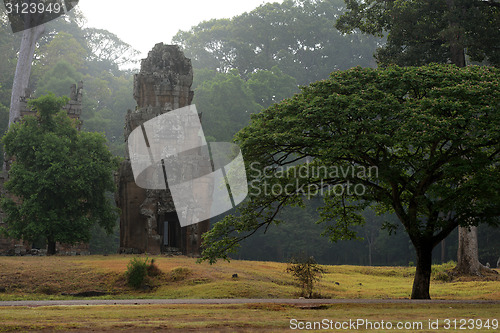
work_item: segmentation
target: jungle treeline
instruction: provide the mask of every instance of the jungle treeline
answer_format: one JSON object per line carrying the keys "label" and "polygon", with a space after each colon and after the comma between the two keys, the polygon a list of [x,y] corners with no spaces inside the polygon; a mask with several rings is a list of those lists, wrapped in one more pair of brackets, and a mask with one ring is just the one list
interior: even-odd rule
{"label": "jungle treeline", "polygon": [[[215,19],[202,22],[187,31],[179,31],[170,42],[180,45],[187,57],[191,58],[194,70],[194,103],[202,114],[203,127],[209,141],[231,141],[235,133],[250,123],[250,116],[300,91],[300,86],[328,78],[331,72],[356,67],[377,67],[374,55],[377,48],[386,40],[356,32],[346,35],[336,29],[335,22],[345,10],[343,0],[286,0],[281,3],[269,3],[229,19]],[[85,14],[74,9],[70,14],[47,24],[45,33],[37,45],[31,75],[29,90],[34,98],[50,91],[59,96],[70,94],[70,85],[79,81],[84,81],[84,92],[82,118],[83,130],[104,132],[114,155],[124,156],[125,142],[123,131],[126,111],[135,108],[133,93],[133,76],[139,69],[139,52],[108,30],[85,27]],[[366,225],[359,230],[360,240],[332,243],[322,235],[323,227],[315,223],[319,198],[312,198],[305,209],[291,208],[284,213],[285,224],[271,227],[267,231],[246,240],[234,258],[275,261],[288,261],[291,257],[302,255],[313,256],[322,264],[388,265],[410,265],[415,262],[414,251],[407,234],[402,230],[383,230],[384,222],[397,220],[390,214],[379,216],[372,211],[365,211]],[[8,110],[21,34],[12,34],[4,8],[0,6],[0,129],[3,134],[8,127]],[[480,262],[490,262],[493,267],[500,250],[500,231],[483,225],[479,230]],[[118,225],[114,234],[108,237],[101,228],[95,227],[91,244],[91,253],[112,253],[118,250]],[[456,229],[434,252],[434,262],[456,261],[457,235]]]}

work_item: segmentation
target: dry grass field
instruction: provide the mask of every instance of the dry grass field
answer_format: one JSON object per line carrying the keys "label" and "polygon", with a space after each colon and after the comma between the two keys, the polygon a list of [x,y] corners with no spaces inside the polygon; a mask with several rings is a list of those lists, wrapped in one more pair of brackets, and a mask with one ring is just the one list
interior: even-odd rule
{"label": "dry grass field", "polygon": [[[0,300],[70,299],[73,297],[62,295],[91,291],[105,292],[107,295],[100,298],[211,298],[297,298],[299,289],[295,285],[292,277],[285,272],[286,264],[271,262],[237,261],[225,262],[221,261],[214,265],[196,263],[196,259],[184,257],[153,257],[163,274],[149,282],[151,289],[136,291],[127,286],[124,274],[128,263],[134,256],[117,256],[47,257],[0,257]],[[367,299],[394,299],[409,298],[415,267],[324,266],[326,272],[315,290],[326,298]],[[462,278],[448,282],[439,281],[440,273],[454,266],[448,265],[434,266],[435,275],[431,283],[431,298],[436,299],[490,300],[500,300],[500,275],[492,276],[481,279]],[[238,274],[238,278],[232,278],[233,274]]]}
{"label": "dry grass field", "polygon": [[[290,330],[291,320],[303,323],[326,320],[337,322],[362,319],[377,324],[383,321],[392,325],[421,323],[423,328],[405,329],[404,332],[437,332],[428,327],[430,321],[439,320],[440,331],[444,329],[445,319],[456,320],[476,319],[484,323],[488,320],[499,319],[500,304],[358,304],[335,304],[311,307],[289,304],[182,305],[51,306],[41,307],[0,307],[0,331],[32,331],[44,332],[61,331],[84,332],[92,331],[159,332],[167,331],[178,332],[194,331],[213,332],[278,332]],[[285,273],[286,263],[241,261],[221,262],[214,265],[196,263],[196,259],[183,257],[153,257],[163,274],[149,282],[149,288],[137,291],[127,286],[124,273],[128,263],[134,256],[114,256],[50,257],[0,257],[0,300],[62,300],[75,299],[71,294],[94,291],[107,294],[96,299],[177,298],[199,299],[208,298],[298,298],[298,289],[289,275]],[[316,289],[324,298],[355,299],[409,299],[414,271],[412,267],[323,266],[326,272]],[[500,280],[498,275],[480,279],[462,278],[446,282],[441,281],[442,273],[453,266],[442,265],[435,268],[430,292],[433,299],[450,300],[500,300]],[[391,331],[367,327],[349,331],[378,332]],[[459,324],[455,330],[453,326],[447,332],[462,332]],[[470,331],[493,331],[490,321],[490,329],[476,329]]]}
{"label": "dry grass field", "polygon": [[[482,321],[483,325],[490,319],[490,329],[468,329],[467,332],[498,332],[491,326],[492,318],[498,318],[500,311],[500,305],[454,305],[441,304],[437,305],[391,304],[348,304],[324,306],[314,309],[292,305],[268,304],[242,304],[240,305],[200,305],[84,306],[73,306],[0,308],[0,331],[59,332],[88,332],[92,331],[115,332],[191,332],[195,331],[208,332],[276,332],[291,331],[291,323],[294,319],[304,322],[320,322],[325,319],[340,322],[363,320],[372,324],[372,328],[361,325],[355,329],[337,330],[327,330],[331,332],[381,332],[396,331],[397,324],[411,325],[399,332],[464,332],[460,327],[460,320],[474,319]],[[458,326],[445,330],[446,319],[458,319]],[[394,330],[383,330],[375,326],[383,321],[393,326]],[[429,328],[429,319],[432,323],[438,320],[439,330]]]}

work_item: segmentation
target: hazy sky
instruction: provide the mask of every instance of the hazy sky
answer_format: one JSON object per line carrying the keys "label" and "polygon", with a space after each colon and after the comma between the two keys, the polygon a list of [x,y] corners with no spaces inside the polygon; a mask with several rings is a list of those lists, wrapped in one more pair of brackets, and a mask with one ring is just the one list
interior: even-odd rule
{"label": "hazy sky", "polygon": [[139,1],[129,0],[114,1],[105,0],[81,0],[78,5],[88,20],[88,26],[105,29],[115,34],[141,52],[145,57],[155,44],[160,42],[169,43],[178,30],[186,30],[202,21],[214,18],[231,18],[237,15],[251,10],[266,2],[282,2],[282,0],[267,1],[261,0],[146,0]]}

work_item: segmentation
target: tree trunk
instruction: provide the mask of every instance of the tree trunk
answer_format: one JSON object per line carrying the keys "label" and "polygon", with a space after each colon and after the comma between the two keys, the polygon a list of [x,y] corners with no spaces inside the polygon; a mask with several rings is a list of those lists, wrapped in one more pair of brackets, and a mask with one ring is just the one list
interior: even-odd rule
{"label": "tree trunk", "polygon": [[432,265],[432,245],[425,243],[416,247],[417,258],[416,271],[414,279],[413,287],[412,292],[411,299],[430,299],[430,281]]}
{"label": "tree trunk", "polygon": [[56,253],[56,242],[54,240],[50,239],[48,239],[47,242],[47,255],[55,255]]}
{"label": "tree trunk", "polygon": [[[482,265],[479,263],[478,254],[477,229],[476,227],[471,227],[469,232],[469,228],[459,227],[459,245],[457,257],[458,264],[455,270],[458,274],[480,275],[479,270]],[[451,59],[452,63],[459,67],[466,67],[465,56],[463,41],[463,37],[458,27],[458,23],[450,20],[450,34],[449,39]],[[450,12],[457,11],[456,5],[454,0],[446,0],[447,5]]]}
{"label": "tree trunk", "polygon": [[[450,19],[447,39],[449,44],[450,52],[450,59],[452,63],[459,67],[466,67],[464,47],[463,34],[460,28],[460,24],[455,20]],[[446,0],[447,6],[450,13],[455,14],[463,10],[463,8],[457,8],[454,0]],[[450,17],[454,17],[451,14]]]}
{"label": "tree trunk", "polygon": [[32,63],[37,40],[39,39],[45,30],[44,25],[40,25],[23,31],[23,35],[20,47],[18,60],[15,73],[12,91],[9,115],[9,127],[21,117],[20,102],[20,98],[25,95],[25,92],[28,87]]}
{"label": "tree trunk", "polygon": [[369,266],[372,266],[372,244],[370,241],[368,244],[368,254],[369,262]]}
{"label": "tree trunk", "polygon": [[465,54],[463,46],[458,39],[459,38],[457,35],[457,40],[449,42],[454,44],[450,45],[451,61],[454,64],[459,67],[466,67]]}
{"label": "tree trunk", "polygon": [[477,227],[473,226],[469,228],[463,227],[459,227],[459,244],[458,248],[457,259],[458,263],[455,271],[460,274],[471,275],[481,275],[481,270],[482,266],[478,259],[478,248],[477,231]]}
{"label": "tree trunk", "polygon": [[441,263],[443,263],[444,264],[446,260],[446,243],[444,238],[441,242]]}

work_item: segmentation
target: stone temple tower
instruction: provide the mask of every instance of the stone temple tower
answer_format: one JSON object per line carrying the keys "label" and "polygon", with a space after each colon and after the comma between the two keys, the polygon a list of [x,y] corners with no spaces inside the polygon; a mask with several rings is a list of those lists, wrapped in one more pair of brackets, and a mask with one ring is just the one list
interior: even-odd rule
{"label": "stone temple tower", "polygon": [[[120,225],[120,253],[149,253],[153,254],[168,253],[181,253],[187,255],[196,256],[200,254],[201,234],[209,230],[209,220],[200,223],[181,228],[177,216],[172,197],[169,190],[150,190],[141,188],[135,183],[128,150],[125,161],[121,164],[118,179],[118,191],[116,195],[117,204],[121,208]],[[142,61],[140,73],[135,75],[134,84],[134,97],[137,103],[136,110],[127,112],[125,128],[126,141],[132,131],[146,122],[162,114],[191,104],[194,94],[191,90],[193,79],[193,73],[190,59],[186,58],[178,46],[160,44],[155,45],[149,53],[147,58]]]}

